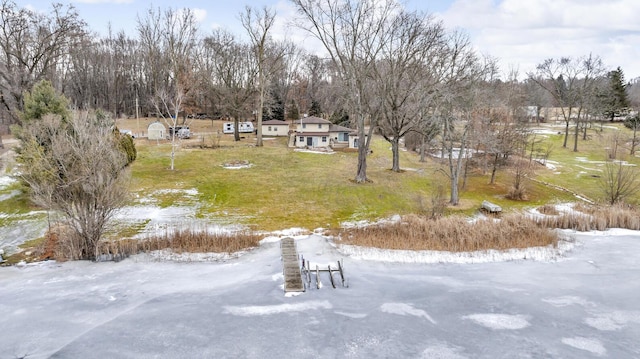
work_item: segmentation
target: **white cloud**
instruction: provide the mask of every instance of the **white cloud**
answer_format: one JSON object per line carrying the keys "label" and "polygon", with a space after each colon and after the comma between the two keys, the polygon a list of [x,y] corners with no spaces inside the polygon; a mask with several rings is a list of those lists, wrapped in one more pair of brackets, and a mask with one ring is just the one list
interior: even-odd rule
{"label": "white cloud", "polygon": [[499,58],[503,71],[515,65],[523,72],[529,71],[545,59],[566,56],[578,57],[593,54],[601,57],[608,68],[621,66],[629,80],[640,75],[640,64],[633,60],[640,55],[640,23],[636,18],[640,10],[640,0],[503,0],[498,2],[490,0],[455,0],[448,10],[437,15],[451,28],[459,27],[467,30],[470,34],[473,42],[479,51]]}
{"label": "white cloud", "polygon": [[199,8],[192,8],[191,11],[192,11],[197,22],[201,23],[202,22],[206,19],[207,15],[207,10]]}

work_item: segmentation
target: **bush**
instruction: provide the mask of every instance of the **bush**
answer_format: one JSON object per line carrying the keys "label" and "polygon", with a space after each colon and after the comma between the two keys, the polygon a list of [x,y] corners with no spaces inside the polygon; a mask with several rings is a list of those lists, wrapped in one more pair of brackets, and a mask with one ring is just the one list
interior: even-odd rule
{"label": "bush", "polygon": [[132,163],[137,157],[137,151],[133,139],[130,135],[124,134],[117,132],[116,135],[118,139],[118,143],[121,150],[126,156],[127,160],[126,164],[128,165]]}

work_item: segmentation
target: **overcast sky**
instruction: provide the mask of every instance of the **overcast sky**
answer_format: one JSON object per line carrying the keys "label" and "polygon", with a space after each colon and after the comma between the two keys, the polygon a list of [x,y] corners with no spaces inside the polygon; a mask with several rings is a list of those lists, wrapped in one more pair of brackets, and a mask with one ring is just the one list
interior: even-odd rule
{"label": "overcast sky", "polygon": [[[405,0],[404,5],[412,10],[422,10],[432,13],[449,28],[462,28],[469,34],[478,51],[498,59],[502,73],[507,73],[511,69],[517,69],[521,75],[534,69],[535,65],[547,58],[578,57],[593,54],[601,57],[607,68],[613,69],[619,66],[623,69],[627,80],[640,76],[640,14],[640,0]],[[240,35],[244,31],[240,25],[239,14],[247,4],[253,7],[270,6],[278,12],[277,28],[274,32],[274,37],[286,36],[298,42],[303,40],[288,22],[296,14],[289,0],[154,0],[59,0],[63,3],[72,3],[94,31],[105,33],[109,23],[115,31],[124,30],[132,36],[136,36],[135,27],[137,13],[143,16],[148,8],[188,7],[194,10],[205,33],[217,27],[224,27]],[[17,4],[41,11],[48,11],[52,1],[39,0],[16,0]],[[311,47],[312,41],[306,41],[307,47]]]}

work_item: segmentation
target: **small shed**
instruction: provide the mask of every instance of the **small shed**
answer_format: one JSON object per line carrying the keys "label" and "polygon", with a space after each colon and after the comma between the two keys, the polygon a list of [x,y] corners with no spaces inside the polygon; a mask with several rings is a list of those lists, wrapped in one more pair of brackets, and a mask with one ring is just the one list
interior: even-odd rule
{"label": "small shed", "polygon": [[151,140],[159,140],[164,139],[167,134],[165,126],[161,123],[157,121],[153,122],[154,123],[149,124],[147,132],[148,134],[148,139]]}

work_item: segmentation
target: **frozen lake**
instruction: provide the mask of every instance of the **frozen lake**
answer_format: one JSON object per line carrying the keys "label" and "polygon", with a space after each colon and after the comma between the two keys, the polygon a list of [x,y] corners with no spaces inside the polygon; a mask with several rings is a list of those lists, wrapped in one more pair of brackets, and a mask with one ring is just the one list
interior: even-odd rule
{"label": "frozen lake", "polygon": [[298,237],[298,251],[314,263],[327,263],[343,258],[349,288],[331,288],[325,276],[323,289],[313,289],[296,296],[285,296],[282,290],[282,272],[278,242],[269,242],[239,258],[217,263],[155,262],[143,254],[118,263],[54,262],[0,269],[0,358],[26,357],[31,358],[266,358],[285,357],[310,358],[636,358],[640,357],[640,237],[636,231],[613,230],[605,232],[574,235],[580,244],[557,261],[516,261],[470,264],[410,264],[356,259],[342,255],[321,236]]}

